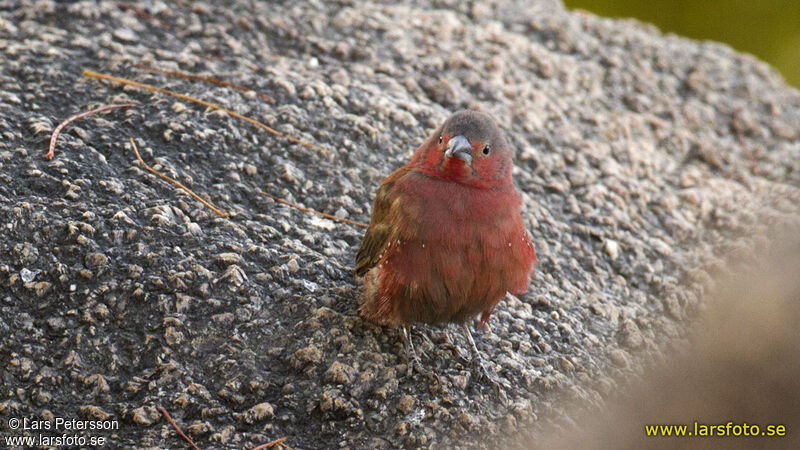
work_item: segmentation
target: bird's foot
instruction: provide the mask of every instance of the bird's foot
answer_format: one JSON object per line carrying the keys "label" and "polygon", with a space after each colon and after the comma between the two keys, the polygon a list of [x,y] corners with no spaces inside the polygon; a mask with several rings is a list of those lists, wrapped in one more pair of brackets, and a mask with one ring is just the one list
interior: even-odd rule
{"label": "bird's foot", "polygon": [[496,375],[492,375],[485,367],[483,360],[476,346],[468,327],[464,323],[463,327],[464,333],[468,341],[472,355],[470,364],[474,381],[483,380],[491,385],[500,398],[505,398],[505,395],[502,394],[503,390],[502,391],[503,386]]}
{"label": "bird's foot", "polygon": [[439,349],[447,350],[454,356],[459,359],[462,363],[466,365],[470,362],[469,358],[465,357],[461,348],[455,343],[447,332],[447,328],[441,331],[441,336],[435,345]]}
{"label": "bird's foot", "polygon": [[407,362],[407,377],[412,377],[414,372],[416,372],[440,384],[442,383],[437,374],[424,368],[419,359],[414,348],[409,328],[403,327],[402,330],[403,336],[406,344]]}
{"label": "bird's foot", "polygon": [[475,380],[479,380],[484,379],[491,382],[493,378],[487,370],[484,365],[483,359],[478,355],[472,358],[470,362],[471,371]]}
{"label": "bird's foot", "polygon": [[480,382],[482,384],[490,386],[496,397],[503,406],[508,406],[508,397],[506,393],[510,390],[510,387],[502,382],[498,376],[493,374],[485,368],[481,357],[473,359],[471,363],[471,370],[473,375],[473,379],[476,383]]}
{"label": "bird's foot", "polygon": [[474,381],[483,381],[489,384],[499,396],[503,387],[497,376],[488,371],[485,366],[482,358],[481,358],[479,354],[472,358],[470,366]]}
{"label": "bird's foot", "polygon": [[409,377],[413,376],[415,372],[420,374],[427,375],[428,371],[423,368],[418,358],[414,358],[409,360],[407,366],[408,366],[406,375]]}
{"label": "bird's foot", "polygon": [[438,374],[431,370],[424,368],[418,359],[410,360],[407,375],[408,377],[412,377],[414,372],[418,373],[439,385],[441,385],[441,380]]}

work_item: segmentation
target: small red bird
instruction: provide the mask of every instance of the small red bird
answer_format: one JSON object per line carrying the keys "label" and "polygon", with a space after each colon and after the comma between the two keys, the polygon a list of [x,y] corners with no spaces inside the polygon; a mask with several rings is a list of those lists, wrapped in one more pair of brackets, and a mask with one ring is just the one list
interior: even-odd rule
{"label": "small red bird", "polygon": [[480,356],[465,322],[481,313],[481,324],[485,324],[494,308],[508,292],[519,294],[526,293],[536,257],[529,235],[523,225],[520,211],[521,199],[512,182],[512,153],[503,135],[490,116],[480,112],[467,110],[455,113],[416,150],[410,162],[387,177],[378,190],[369,227],[356,257],[355,276],[363,285],[363,300],[358,312],[365,318],[383,325],[402,327],[410,362],[416,366],[417,361],[407,327],[416,321],[429,324],[460,323],[471,347],[473,365],[483,372]]}

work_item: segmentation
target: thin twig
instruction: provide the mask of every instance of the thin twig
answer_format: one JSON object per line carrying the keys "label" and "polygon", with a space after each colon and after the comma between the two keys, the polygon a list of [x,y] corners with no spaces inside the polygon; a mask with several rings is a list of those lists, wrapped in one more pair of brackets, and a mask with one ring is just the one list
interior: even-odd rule
{"label": "thin twig", "polygon": [[141,157],[133,138],[130,138],[130,142],[132,146],[138,161],[146,170],[171,183],[182,189],[194,198],[199,201],[218,215],[222,217],[228,217],[229,213],[221,211],[188,188],[181,183],[157,171],[146,164]]}
{"label": "thin twig", "polygon": [[270,442],[265,444],[260,445],[250,450],[262,450],[273,447],[274,446],[285,447],[289,449],[292,449],[288,445],[284,444],[288,437],[283,437]]}
{"label": "thin twig", "polygon": [[126,103],[124,104],[118,104],[108,105],[75,115],[67,119],[56,127],[51,136],[49,148],[48,152],[44,155],[44,159],[51,160],[54,156],[55,145],[60,132],[64,127],[73,121],[94,114],[108,110],[117,108],[130,107],[134,105],[131,103]]}
{"label": "thin twig", "polygon": [[244,86],[209,77],[178,71],[175,71],[158,68],[137,63],[132,65],[140,69],[151,72],[156,72],[179,77],[206,82],[225,87],[229,87],[235,89],[246,92],[253,92],[262,99],[274,104],[276,100],[272,97]]}
{"label": "thin twig", "polygon": [[287,135],[272,128],[256,120],[216,104],[165,89],[123,78],[98,73],[88,70],[84,70],[83,75],[89,77],[137,87],[143,89],[152,91],[168,95],[205,106],[208,108],[221,111],[259,127],[272,134],[286,139],[290,141],[306,147],[314,149],[326,154],[329,153],[329,150],[309,142]]}
{"label": "thin twig", "polygon": [[286,205],[292,207],[301,211],[312,213],[326,218],[331,220],[345,223],[363,228],[368,228],[367,224],[362,223],[343,218],[341,218],[322,212],[312,209],[301,206],[282,199],[273,195],[263,192],[259,192],[259,194],[267,197],[273,200]]}
{"label": "thin twig", "polygon": [[195,444],[181,429],[171,417],[165,409],[159,405],[157,408],[165,417],[174,428],[179,434],[184,439],[190,444],[193,449],[200,450]]}

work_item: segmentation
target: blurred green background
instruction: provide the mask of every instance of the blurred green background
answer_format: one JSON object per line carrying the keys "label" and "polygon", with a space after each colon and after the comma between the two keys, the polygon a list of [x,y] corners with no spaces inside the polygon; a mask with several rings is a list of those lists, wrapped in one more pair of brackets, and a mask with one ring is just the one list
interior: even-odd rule
{"label": "blurred green background", "polygon": [[631,17],[654,24],[664,32],[671,32],[696,39],[721,41],[740,51],[748,52],[769,63],[780,71],[788,83],[800,88],[800,0],[568,0],[564,0],[569,9],[580,8],[602,16],[615,17]]}

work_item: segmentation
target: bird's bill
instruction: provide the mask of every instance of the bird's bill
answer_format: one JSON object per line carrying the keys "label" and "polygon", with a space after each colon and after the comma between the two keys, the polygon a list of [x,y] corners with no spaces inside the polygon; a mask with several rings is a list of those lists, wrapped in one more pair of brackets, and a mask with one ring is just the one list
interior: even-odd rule
{"label": "bird's bill", "polygon": [[471,164],[473,158],[472,154],[473,150],[471,145],[468,139],[462,135],[457,135],[450,139],[447,144],[447,149],[444,155],[447,158],[457,158],[462,160],[467,164]]}

